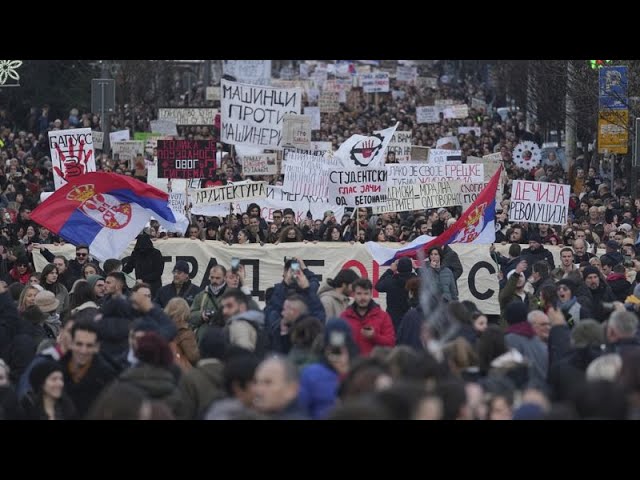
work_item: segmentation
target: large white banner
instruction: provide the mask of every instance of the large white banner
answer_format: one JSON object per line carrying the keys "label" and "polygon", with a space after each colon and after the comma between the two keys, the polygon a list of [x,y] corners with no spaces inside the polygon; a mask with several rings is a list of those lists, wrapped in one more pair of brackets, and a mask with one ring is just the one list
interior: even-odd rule
{"label": "large white banner", "polygon": [[[232,256],[240,258],[246,273],[245,285],[251,289],[253,297],[263,305],[266,290],[282,280],[282,273],[285,257],[297,257],[302,259],[308,268],[323,280],[334,278],[341,269],[351,268],[362,277],[370,279],[374,286],[388,267],[380,267],[373,259],[365,246],[358,243],[353,244],[336,242],[271,244],[227,245],[217,241],[206,241],[183,239],[156,240],[153,245],[161,251],[165,264],[162,280],[164,285],[173,281],[172,271],[176,261],[183,260],[190,264],[191,278],[194,284],[201,286],[208,284],[207,273],[211,266],[221,264],[229,268]],[[489,246],[455,244],[451,246],[458,255],[463,267],[463,273],[457,282],[460,300],[470,300],[485,314],[499,314],[497,267],[489,254]],[[67,244],[63,246],[47,246],[52,253],[63,255],[70,259],[75,258],[75,247]],[[33,254],[36,270],[41,271],[47,263],[38,250],[34,249]],[[374,290],[373,299],[386,309],[386,294],[381,294]],[[123,255],[125,261],[136,243],[132,242]],[[559,248],[549,247],[557,255]]]}
{"label": "large white banner", "polygon": [[213,205],[226,203],[227,204],[235,202],[253,200],[266,197],[266,182],[253,182],[249,183],[239,183],[210,188],[200,189],[193,190],[193,205]]}
{"label": "large white banner", "polygon": [[91,128],[83,128],[81,129],[57,130],[49,131],[48,135],[55,189],[58,189],[67,183],[68,179],[90,172],[95,172],[96,168],[95,155]]}
{"label": "large white banner", "polygon": [[272,70],[271,60],[225,60],[223,63],[223,74],[235,77],[238,82],[254,85],[269,85],[271,80],[271,68]]}
{"label": "large white banner", "polygon": [[158,120],[172,120],[176,125],[213,126],[215,122],[215,117],[218,113],[218,109],[208,108],[159,108],[158,113]]}
{"label": "large white banner", "polygon": [[221,141],[230,144],[254,145],[263,148],[282,149],[282,133],[285,114],[301,114],[302,95],[300,89],[280,89],[271,87],[251,85],[222,80],[222,98],[221,102],[222,116]]}
{"label": "large white banner", "polygon": [[458,180],[464,183],[480,183],[484,181],[484,165],[480,164],[465,164],[454,162],[449,162],[445,164],[428,164],[413,162],[409,162],[401,164],[386,164],[388,186],[416,184],[423,184],[435,182],[454,180]]}
{"label": "large white banner", "polygon": [[522,180],[514,180],[512,186],[511,203],[509,209],[509,222],[528,222],[555,225],[566,225],[570,194],[570,186],[560,184]]}

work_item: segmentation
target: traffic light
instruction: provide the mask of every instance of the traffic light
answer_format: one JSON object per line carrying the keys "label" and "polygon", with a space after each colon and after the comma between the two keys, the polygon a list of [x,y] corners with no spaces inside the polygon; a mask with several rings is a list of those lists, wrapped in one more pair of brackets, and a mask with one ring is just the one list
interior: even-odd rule
{"label": "traffic light", "polygon": [[611,63],[613,61],[609,60],[589,60],[590,65],[592,69],[599,69],[606,65]]}

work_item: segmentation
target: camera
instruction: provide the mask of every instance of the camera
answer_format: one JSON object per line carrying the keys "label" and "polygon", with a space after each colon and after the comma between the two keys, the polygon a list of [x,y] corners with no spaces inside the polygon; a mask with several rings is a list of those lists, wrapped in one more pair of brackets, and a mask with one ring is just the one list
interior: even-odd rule
{"label": "camera", "polygon": [[204,315],[207,319],[209,321],[215,316],[216,312],[216,310],[205,310],[204,313]]}

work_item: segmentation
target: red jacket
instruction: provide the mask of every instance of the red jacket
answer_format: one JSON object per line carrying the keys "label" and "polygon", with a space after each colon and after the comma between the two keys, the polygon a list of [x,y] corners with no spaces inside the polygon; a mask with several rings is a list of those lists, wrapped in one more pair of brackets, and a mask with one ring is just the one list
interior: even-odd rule
{"label": "red jacket", "polygon": [[29,268],[27,268],[27,271],[22,275],[19,274],[16,267],[13,267],[10,271],[9,273],[11,277],[14,281],[18,282],[24,285],[27,285],[31,276],[31,273]]}
{"label": "red jacket", "polygon": [[[375,302],[371,301],[367,312],[363,318],[357,313],[355,304],[353,304],[342,313],[341,318],[348,322],[351,328],[354,340],[360,351],[361,355],[367,356],[375,346],[395,346],[396,342],[394,327],[390,316],[384,311]],[[366,326],[371,326],[374,330],[374,336],[370,339],[362,335],[361,329]]]}

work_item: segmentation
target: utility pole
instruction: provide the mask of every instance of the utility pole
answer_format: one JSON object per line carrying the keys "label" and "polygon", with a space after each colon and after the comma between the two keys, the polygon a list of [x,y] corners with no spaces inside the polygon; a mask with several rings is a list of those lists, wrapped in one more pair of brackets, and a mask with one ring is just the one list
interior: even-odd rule
{"label": "utility pole", "polygon": [[637,117],[635,123],[635,138],[633,152],[633,158],[631,172],[631,192],[633,199],[637,198],[637,193],[638,174],[637,169],[639,164],[640,150],[640,117]]}
{"label": "utility pole", "polygon": [[[105,100],[103,97],[101,104],[100,120],[101,122],[101,129],[103,133],[103,152],[110,152],[110,148],[111,148],[109,139],[110,127],[110,116],[109,112],[105,110]],[[111,78],[110,74],[109,61],[104,59],[102,62],[102,67],[101,78],[105,79],[109,79]],[[104,94],[104,88],[103,90],[103,96]]]}
{"label": "utility pole", "polygon": [[[573,93],[573,84],[575,73],[575,66],[572,60],[568,60],[567,63],[566,99],[565,118],[565,130],[566,134],[565,151],[565,158],[568,160],[576,157],[576,139],[577,135],[576,114],[575,101]],[[560,131],[558,131],[558,137],[561,139]]]}

